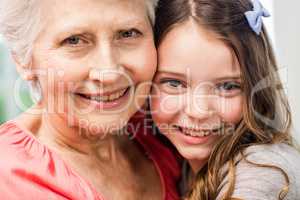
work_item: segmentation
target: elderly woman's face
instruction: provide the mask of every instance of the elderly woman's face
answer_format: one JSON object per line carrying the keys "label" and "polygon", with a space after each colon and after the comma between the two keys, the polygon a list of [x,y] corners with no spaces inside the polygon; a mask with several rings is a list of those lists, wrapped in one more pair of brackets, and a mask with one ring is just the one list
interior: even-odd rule
{"label": "elderly woman's face", "polygon": [[46,25],[35,44],[33,54],[33,68],[43,71],[38,76],[43,92],[43,105],[48,108],[48,113],[64,119],[72,126],[79,126],[87,128],[94,134],[107,133],[123,127],[129,119],[144,103],[149,91],[151,81],[156,69],[156,52],[153,40],[152,28],[147,14],[145,2],[138,0],[68,0],[60,1],[45,1],[45,9],[44,18]]}

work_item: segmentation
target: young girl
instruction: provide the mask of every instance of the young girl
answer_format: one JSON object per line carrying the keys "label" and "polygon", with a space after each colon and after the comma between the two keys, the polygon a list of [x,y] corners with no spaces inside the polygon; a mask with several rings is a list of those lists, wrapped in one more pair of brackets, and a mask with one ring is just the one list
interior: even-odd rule
{"label": "young girl", "polygon": [[234,199],[261,200],[285,199],[292,200],[300,199],[300,155],[293,146],[290,133],[291,115],[277,71],[277,66],[269,40],[262,22],[262,17],[268,17],[269,13],[263,7],[259,1],[239,0],[232,1],[226,0],[161,0],[157,12],[156,35],[159,59],[158,71],[156,75],[151,98],[151,110],[153,119],[160,132],[170,140],[186,160],[182,185],[185,198],[196,200]]}

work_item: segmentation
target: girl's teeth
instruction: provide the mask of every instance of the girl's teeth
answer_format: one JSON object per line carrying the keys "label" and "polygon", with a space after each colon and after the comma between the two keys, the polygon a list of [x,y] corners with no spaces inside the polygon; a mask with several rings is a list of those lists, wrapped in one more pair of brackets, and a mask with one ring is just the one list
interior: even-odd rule
{"label": "girl's teeth", "polygon": [[182,131],[185,135],[196,137],[202,137],[210,135],[212,133],[209,131],[197,131],[185,128],[183,128]]}

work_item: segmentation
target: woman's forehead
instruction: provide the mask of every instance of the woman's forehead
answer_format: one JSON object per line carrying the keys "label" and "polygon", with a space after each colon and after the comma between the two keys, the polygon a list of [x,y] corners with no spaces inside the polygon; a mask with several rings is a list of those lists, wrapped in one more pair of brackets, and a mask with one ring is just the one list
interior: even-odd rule
{"label": "woman's forehead", "polygon": [[70,18],[78,19],[84,17],[86,18],[101,17],[101,20],[111,20],[115,22],[133,20],[138,19],[136,20],[146,19],[147,15],[147,11],[146,6],[144,1],[136,0],[68,0],[60,1],[56,0],[52,1],[48,0],[44,4],[44,15],[48,17],[53,20],[57,18],[61,20],[61,21],[70,20]]}
{"label": "woman's forehead", "polygon": [[56,3],[43,8],[47,8],[47,16],[45,17],[47,25],[48,32],[51,27],[53,32],[71,32],[90,29],[117,29],[121,28],[123,29],[135,27],[148,26],[151,24],[147,15],[147,10],[144,2],[137,0],[66,0],[62,3],[61,1],[55,0]]}

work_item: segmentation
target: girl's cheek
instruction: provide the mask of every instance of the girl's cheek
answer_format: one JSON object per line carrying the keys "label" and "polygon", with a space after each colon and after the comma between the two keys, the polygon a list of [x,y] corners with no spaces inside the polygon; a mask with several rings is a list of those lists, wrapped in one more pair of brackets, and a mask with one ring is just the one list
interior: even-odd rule
{"label": "girl's cheek", "polygon": [[158,96],[156,92],[156,95],[152,95],[151,100],[151,112],[153,117],[155,121],[157,120],[156,124],[157,123],[171,123],[176,116],[177,113],[181,110],[182,104],[182,96],[178,95],[169,95],[164,93],[160,93]]}
{"label": "girl's cheek", "polygon": [[220,98],[217,104],[217,109],[216,109],[219,114],[224,122],[233,123],[237,123],[241,120],[243,111],[243,107],[242,105],[243,101],[242,100],[242,96],[236,96],[238,97],[228,98]]}

